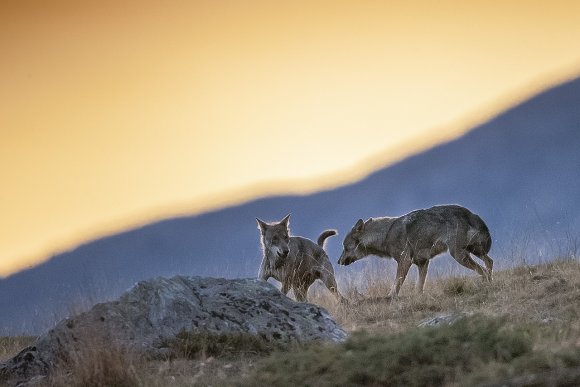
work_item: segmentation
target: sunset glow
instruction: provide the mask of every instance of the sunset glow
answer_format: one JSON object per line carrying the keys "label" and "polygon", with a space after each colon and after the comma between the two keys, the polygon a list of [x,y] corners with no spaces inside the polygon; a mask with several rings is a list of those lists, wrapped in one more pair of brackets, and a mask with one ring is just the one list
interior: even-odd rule
{"label": "sunset glow", "polygon": [[49,254],[97,237],[167,216],[194,213],[274,193],[305,193],[346,183],[405,156],[461,134],[473,126],[537,92],[580,73],[580,1],[269,1],[261,0],[143,1],[3,1],[0,5],[0,182],[0,277],[47,259]]}

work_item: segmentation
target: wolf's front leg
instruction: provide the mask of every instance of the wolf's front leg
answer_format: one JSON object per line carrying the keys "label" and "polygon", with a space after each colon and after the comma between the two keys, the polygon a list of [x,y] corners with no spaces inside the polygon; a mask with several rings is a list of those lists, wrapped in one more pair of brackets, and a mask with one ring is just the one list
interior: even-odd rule
{"label": "wolf's front leg", "polygon": [[264,256],[261,263],[258,274],[258,278],[264,280],[268,280],[271,276],[271,272],[267,257]]}
{"label": "wolf's front leg", "polygon": [[398,263],[397,268],[396,277],[388,296],[389,298],[393,299],[397,298],[401,287],[407,275],[412,263],[412,258],[407,254],[403,255]]}

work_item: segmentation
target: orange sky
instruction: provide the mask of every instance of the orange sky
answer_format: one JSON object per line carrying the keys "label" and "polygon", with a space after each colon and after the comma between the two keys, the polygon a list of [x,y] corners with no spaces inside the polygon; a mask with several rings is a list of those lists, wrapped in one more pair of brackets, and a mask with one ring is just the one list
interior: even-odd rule
{"label": "orange sky", "polygon": [[546,87],[580,73],[580,1],[367,1],[265,0],[141,1],[1,1],[0,8],[0,274],[4,276],[85,240],[165,216],[190,213],[274,192],[307,192],[360,178],[372,169],[459,134],[481,120]]}

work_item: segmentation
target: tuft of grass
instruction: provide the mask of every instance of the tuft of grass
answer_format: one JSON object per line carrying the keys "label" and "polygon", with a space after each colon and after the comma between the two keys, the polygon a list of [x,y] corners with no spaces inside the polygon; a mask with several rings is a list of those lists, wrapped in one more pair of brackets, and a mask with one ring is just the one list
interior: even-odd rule
{"label": "tuft of grass", "polygon": [[115,345],[97,331],[93,331],[87,339],[79,342],[67,352],[63,353],[49,373],[38,385],[42,387],[103,387],[107,386],[122,387],[134,387],[142,385],[139,375],[139,370],[145,366],[145,359],[137,353],[129,349]]}
{"label": "tuft of grass", "polygon": [[40,385],[43,387],[103,387],[107,386],[124,387],[133,387],[142,385],[138,375],[138,369],[142,367],[142,361],[132,354],[124,350],[103,346],[91,346],[71,354],[70,358],[65,362],[59,363],[56,367]]}
{"label": "tuft of grass", "polygon": [[445,296],[450,297],[465,295],[472,295],[477,293],[478,289],[471,278],[464,278],[454,277],[442,282],[442,291]]}

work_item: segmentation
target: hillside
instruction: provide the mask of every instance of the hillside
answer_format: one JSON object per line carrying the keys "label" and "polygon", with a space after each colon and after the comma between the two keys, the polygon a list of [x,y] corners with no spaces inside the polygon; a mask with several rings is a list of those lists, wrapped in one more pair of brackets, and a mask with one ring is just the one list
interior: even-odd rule
{"label": "hillside", "polygon": [[[257,363],[254,369],[247,371],[248,377],[246,385],[265,385],[282,386],[291,384],[327,386],[352,385],[430,385],[473,386],[477,385],[530,386],[572,386],[580,384],[580,261],[575,257],[538,265],[523,265],[496,273],[494,282],[490,284],[473,277],[452,277],[429,282],[424,296],[413,293],[412,284],[408,283],[401,299],[394,303],[385,302],[384,298],[389,284],[376,276],[369,278],[369,286],[360,301],[348,307],[334,305],[326,293],[315,300],[327,305],[339,322],[354,334],[344,346],[302,349],[288,353],[278,353]],[[417,327],[421,322],[438,320],[433,317],[460,318],[449,327],[444,322],[434,327]]]}
{"label": "hillside", "polygon": [[[175,385],[287,385],[291,384],[329,386],[342,385],[496,385],[525,386],[548,385],[578,385],[580,378],[580,264],[578,257],[570,257],[538,265],[523,265],[497,272],[493,283],[484,282],[477,278],[461,276],[428,280],[425,295],[416,295],[412,289],[412,280],[405,284],[399,300],[393,303],[386,302],[383,296],[390,283],[379,278],[380,273],[370,274],[365,291],[348,287],[350,295],[358,294],[359,299],[348,306],[338,305],[328,293],[314,292],[312,300],[325,306],[351,334],[350,340],[343,344],[272,348],[252,342],[218,341],[190,337],[183,344],[184,358],[151,361],[137,358],[130,354],[111,352],[111,348],[92,348],[73,362],[73,369],[65,367],[54,374],[48,385],[84,385],[89,379],[91,383],[123,381],[124,385],[146,386]],[[10,338],[0,340],[0,356],[6,358],[31,340]],[[422,328],[416,326],[437,316],[462,316],[453,325]]]}
{"label": "hillside", "polygon": [[[91,242],[55,256],[43,264],[0,281],[0,334],[40,332],[73,309],[118,295],[138,280],[160,275],[189,274],[234,278],[255,276],[261,257],[254,217],[276,220],[292,211],[291,226],[296,234],[314,238],[325,228],[337,228],[343,237],[359,217],[402,214],[414,209],[444,203],[460,203],[480,214],[488,224],[493,236],[492,256],[499,267],[520,263],[532,251],[533,261],[546,260],[555,255],[565,255],[580,247],[580,212],[578,208],[580,189],[580,78],[542,93],[475,128],[463,136],[376,172],[361,181],[332,190],[305,196],[284,196],[260,199],[245,204],[200,215],[166,220]],[[340,253],[341,240],[340,236],[329,240],[327,246],[333,264]],[[370,265],[357,264],[346,269],[337,267],[340,287],[350,273]],[[451,261],[447,258],[438,258],[433,269],[443,271]],[[370,266],[385,266],[371,260]]]}

